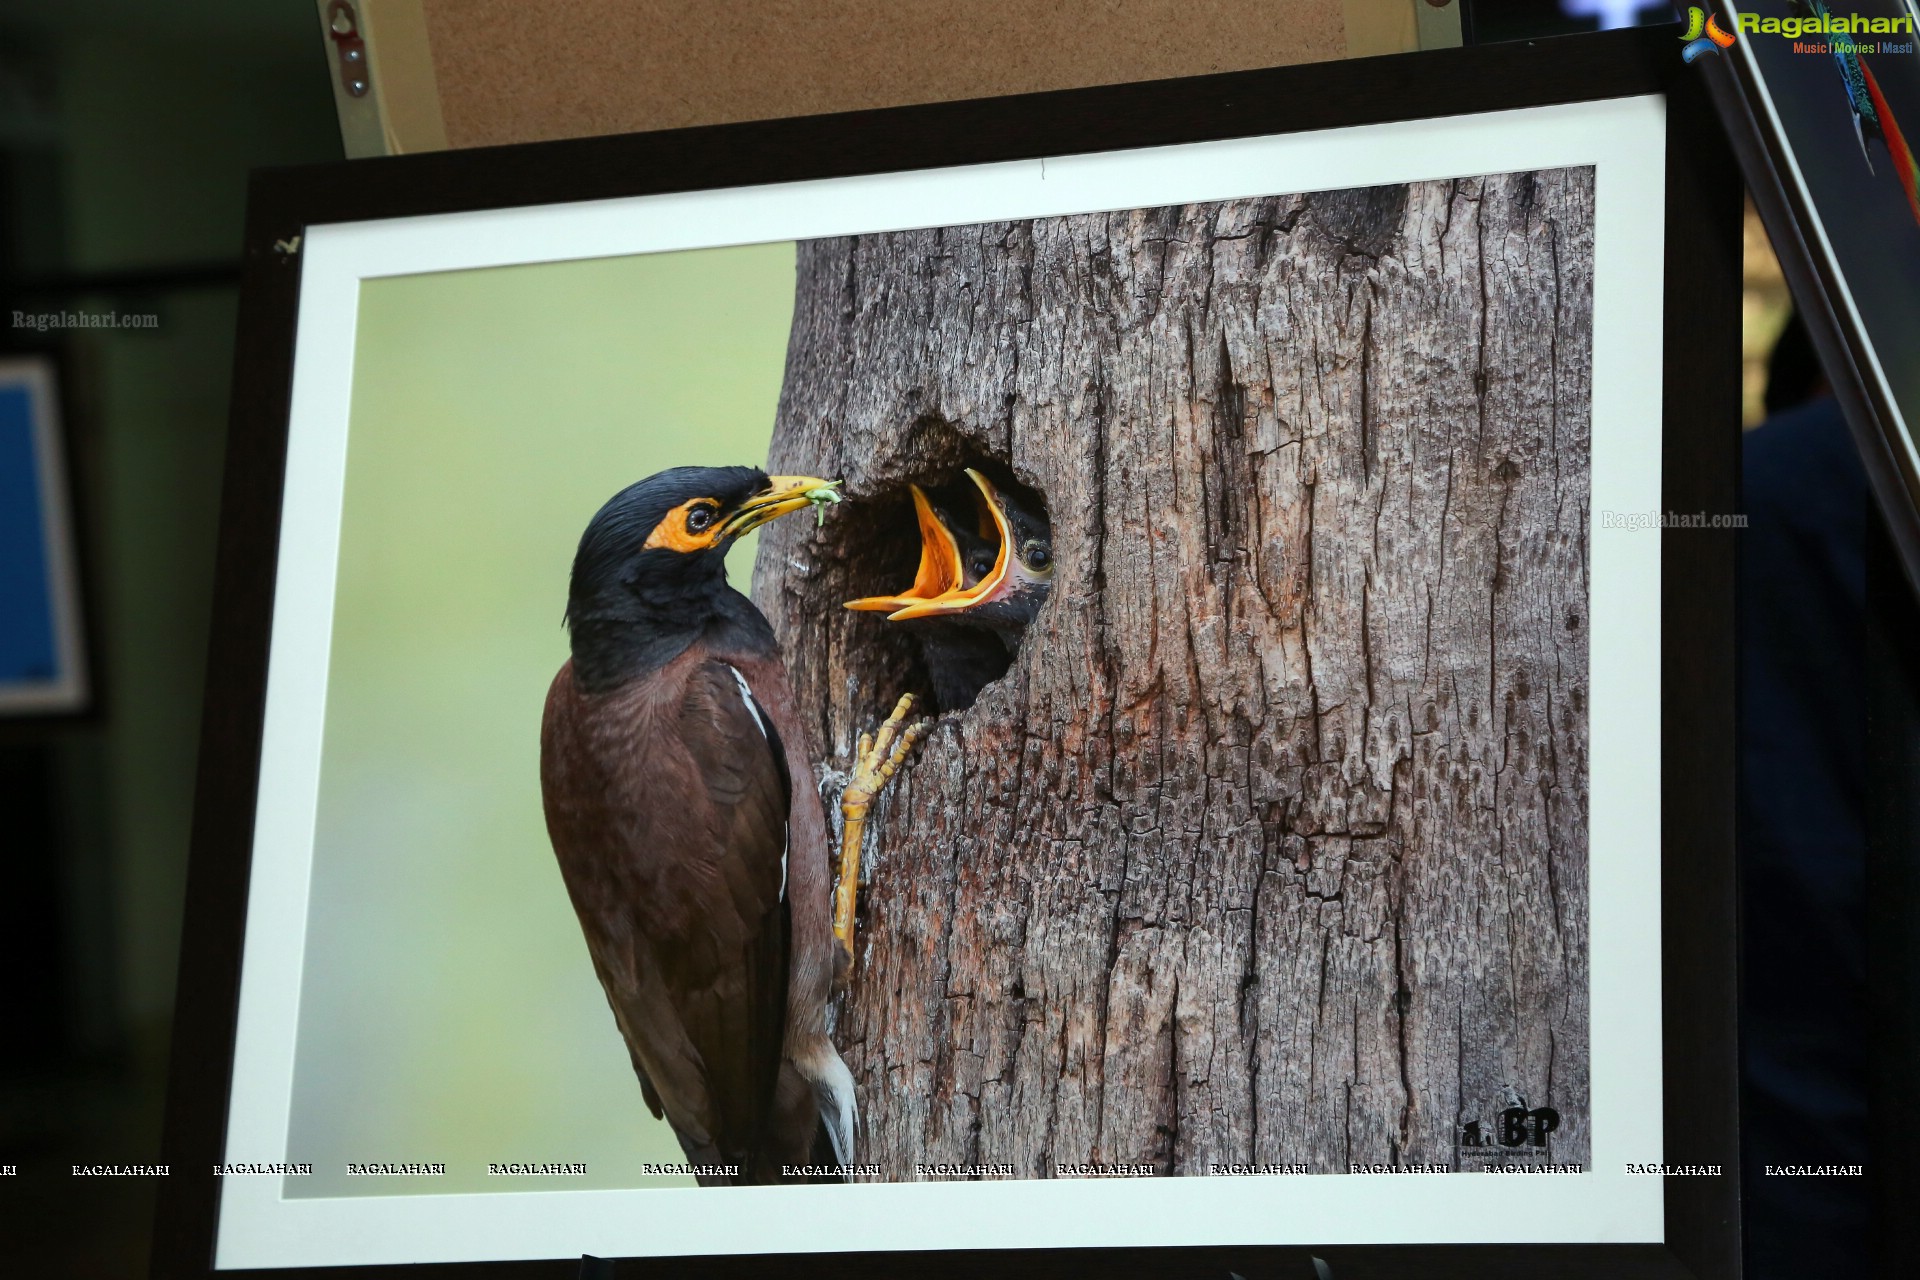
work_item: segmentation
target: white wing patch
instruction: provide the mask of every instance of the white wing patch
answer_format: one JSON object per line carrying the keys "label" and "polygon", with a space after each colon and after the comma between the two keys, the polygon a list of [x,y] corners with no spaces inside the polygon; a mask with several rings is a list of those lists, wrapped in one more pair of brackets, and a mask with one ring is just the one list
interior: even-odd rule
{"label": "white wing patch", "polygon": [[[746,708],[765,740],[771,740],[768,725],[744,675],[730,664],[723,664],[732,675]],[[781,880],[778,899],[784,901],[786,897],[788,848],[790,841],[790,831],[783,845],[781,860]]]}
{"label": "white wing patch", "polygon": [[769,737],[768,728],[763,718],[759,707],[743,674],[729,664],[724,664],[734,678],[743,701],[764,739]]}

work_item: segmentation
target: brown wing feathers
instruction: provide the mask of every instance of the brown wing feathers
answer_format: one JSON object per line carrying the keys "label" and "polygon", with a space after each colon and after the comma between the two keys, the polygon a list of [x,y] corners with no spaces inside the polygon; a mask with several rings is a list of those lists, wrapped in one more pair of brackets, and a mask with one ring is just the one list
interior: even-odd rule
{"label": "brown wing feathers", "polygon": [[[593,958],[651,1106],[657,1101],[693,1162],[753,1164],[764,1147],[786,1021],[789,914],[783,888],[790,790],[781,745],[768,719],[732,667],[690,650],[648,680],[598,696],[581,695],[564,667],[550,691],[543,733],[543,778],[550,834]],[[756,1182],[778,1170],[753,1169]]]}

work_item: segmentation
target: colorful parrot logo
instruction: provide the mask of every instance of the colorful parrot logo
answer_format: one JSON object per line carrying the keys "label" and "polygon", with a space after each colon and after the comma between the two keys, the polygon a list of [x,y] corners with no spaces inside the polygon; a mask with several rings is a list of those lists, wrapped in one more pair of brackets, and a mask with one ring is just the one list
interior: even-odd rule
{"label": "colorful parrot logo", "polygon": [[[1876,172],[1867,141],[1876,137],[1888,152],[1895,173],[1916,220],[1920,224],[1920,172],[1916,168],[1915,158],[1870,68],[1848,42],[1836,39],[1829,43],[1841,77],[1856,136],[1870,172]],[[1824,0],[1789,0],[1792,11],[1824,19],[1830,15]]]}
{"label": "colorful parrot logo", "polygon": [[1689,19],[1687,28],[1681,39],[1686,42],[1683,46],[1682,55],[1685,62],[1689,64],[1701,56],[1732,45],[1735,37],[1720,27],[1714,16],[1706,13],[1699,6],[1688,7]]}

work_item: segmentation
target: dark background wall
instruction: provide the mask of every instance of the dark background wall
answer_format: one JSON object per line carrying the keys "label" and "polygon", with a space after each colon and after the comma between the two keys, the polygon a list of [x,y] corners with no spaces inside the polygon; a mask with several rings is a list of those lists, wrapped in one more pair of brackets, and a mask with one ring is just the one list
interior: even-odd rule
{"label": "dark background wall", "polygon": [[[0,721],[0,852],[0,1037],[0,1162],[20,1165],[20,1176],[0,1181],[0,1272],[33,1277],[106,1277],[144,1274],[151,1183],[66,1177],[67,1163],[155,1160],[186,856],[247,174],[251,166],[337,159],[341,149],[314,6],[307,0],[206,0],[184,7],[131,0],[60,0],[10,5],[0,15],[0,353],[51,351],[60,362],[85,561],[97,713],[75,722]],[[13,323],[13,311],[156,316],[151,329],[37,329]]]}

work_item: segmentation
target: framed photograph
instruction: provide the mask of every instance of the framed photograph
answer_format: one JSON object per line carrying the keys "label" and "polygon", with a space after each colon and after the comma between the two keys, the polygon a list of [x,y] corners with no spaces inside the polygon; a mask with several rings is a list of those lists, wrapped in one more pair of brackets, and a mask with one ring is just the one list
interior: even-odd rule
{"label": "framed photograph", "polygon": [[1817,0],[1762,0],[1716,7],[1713,32],[1697,31],[1694,57],[1708,81],[1797,307],[1853,431],[1878,503],[1912,582],[1920,585],[1920,433],[1920,321],[1912,302],[1920,293],[1920,172],[1913,149],[1920,144],[1920,14],[1913,0],[1852,0],[1836,6]]}
{"label": "framed photograph", "polygon": [[77,713],[89,707],[77,548],[54,363],[45,356],[0,357],[0,717]]}
{"label": "framed photograph", "polygon": [[1223,1276],[1735,1276],[1738,1258],[1731,812],[1732,522],[1738,442],[1739,186],[1670,30],[265,174],[255,183],[170,1119],[156,1274],[397,1275],[422,1263],[496,1275],[1107,1275],[1136,1263]]}

